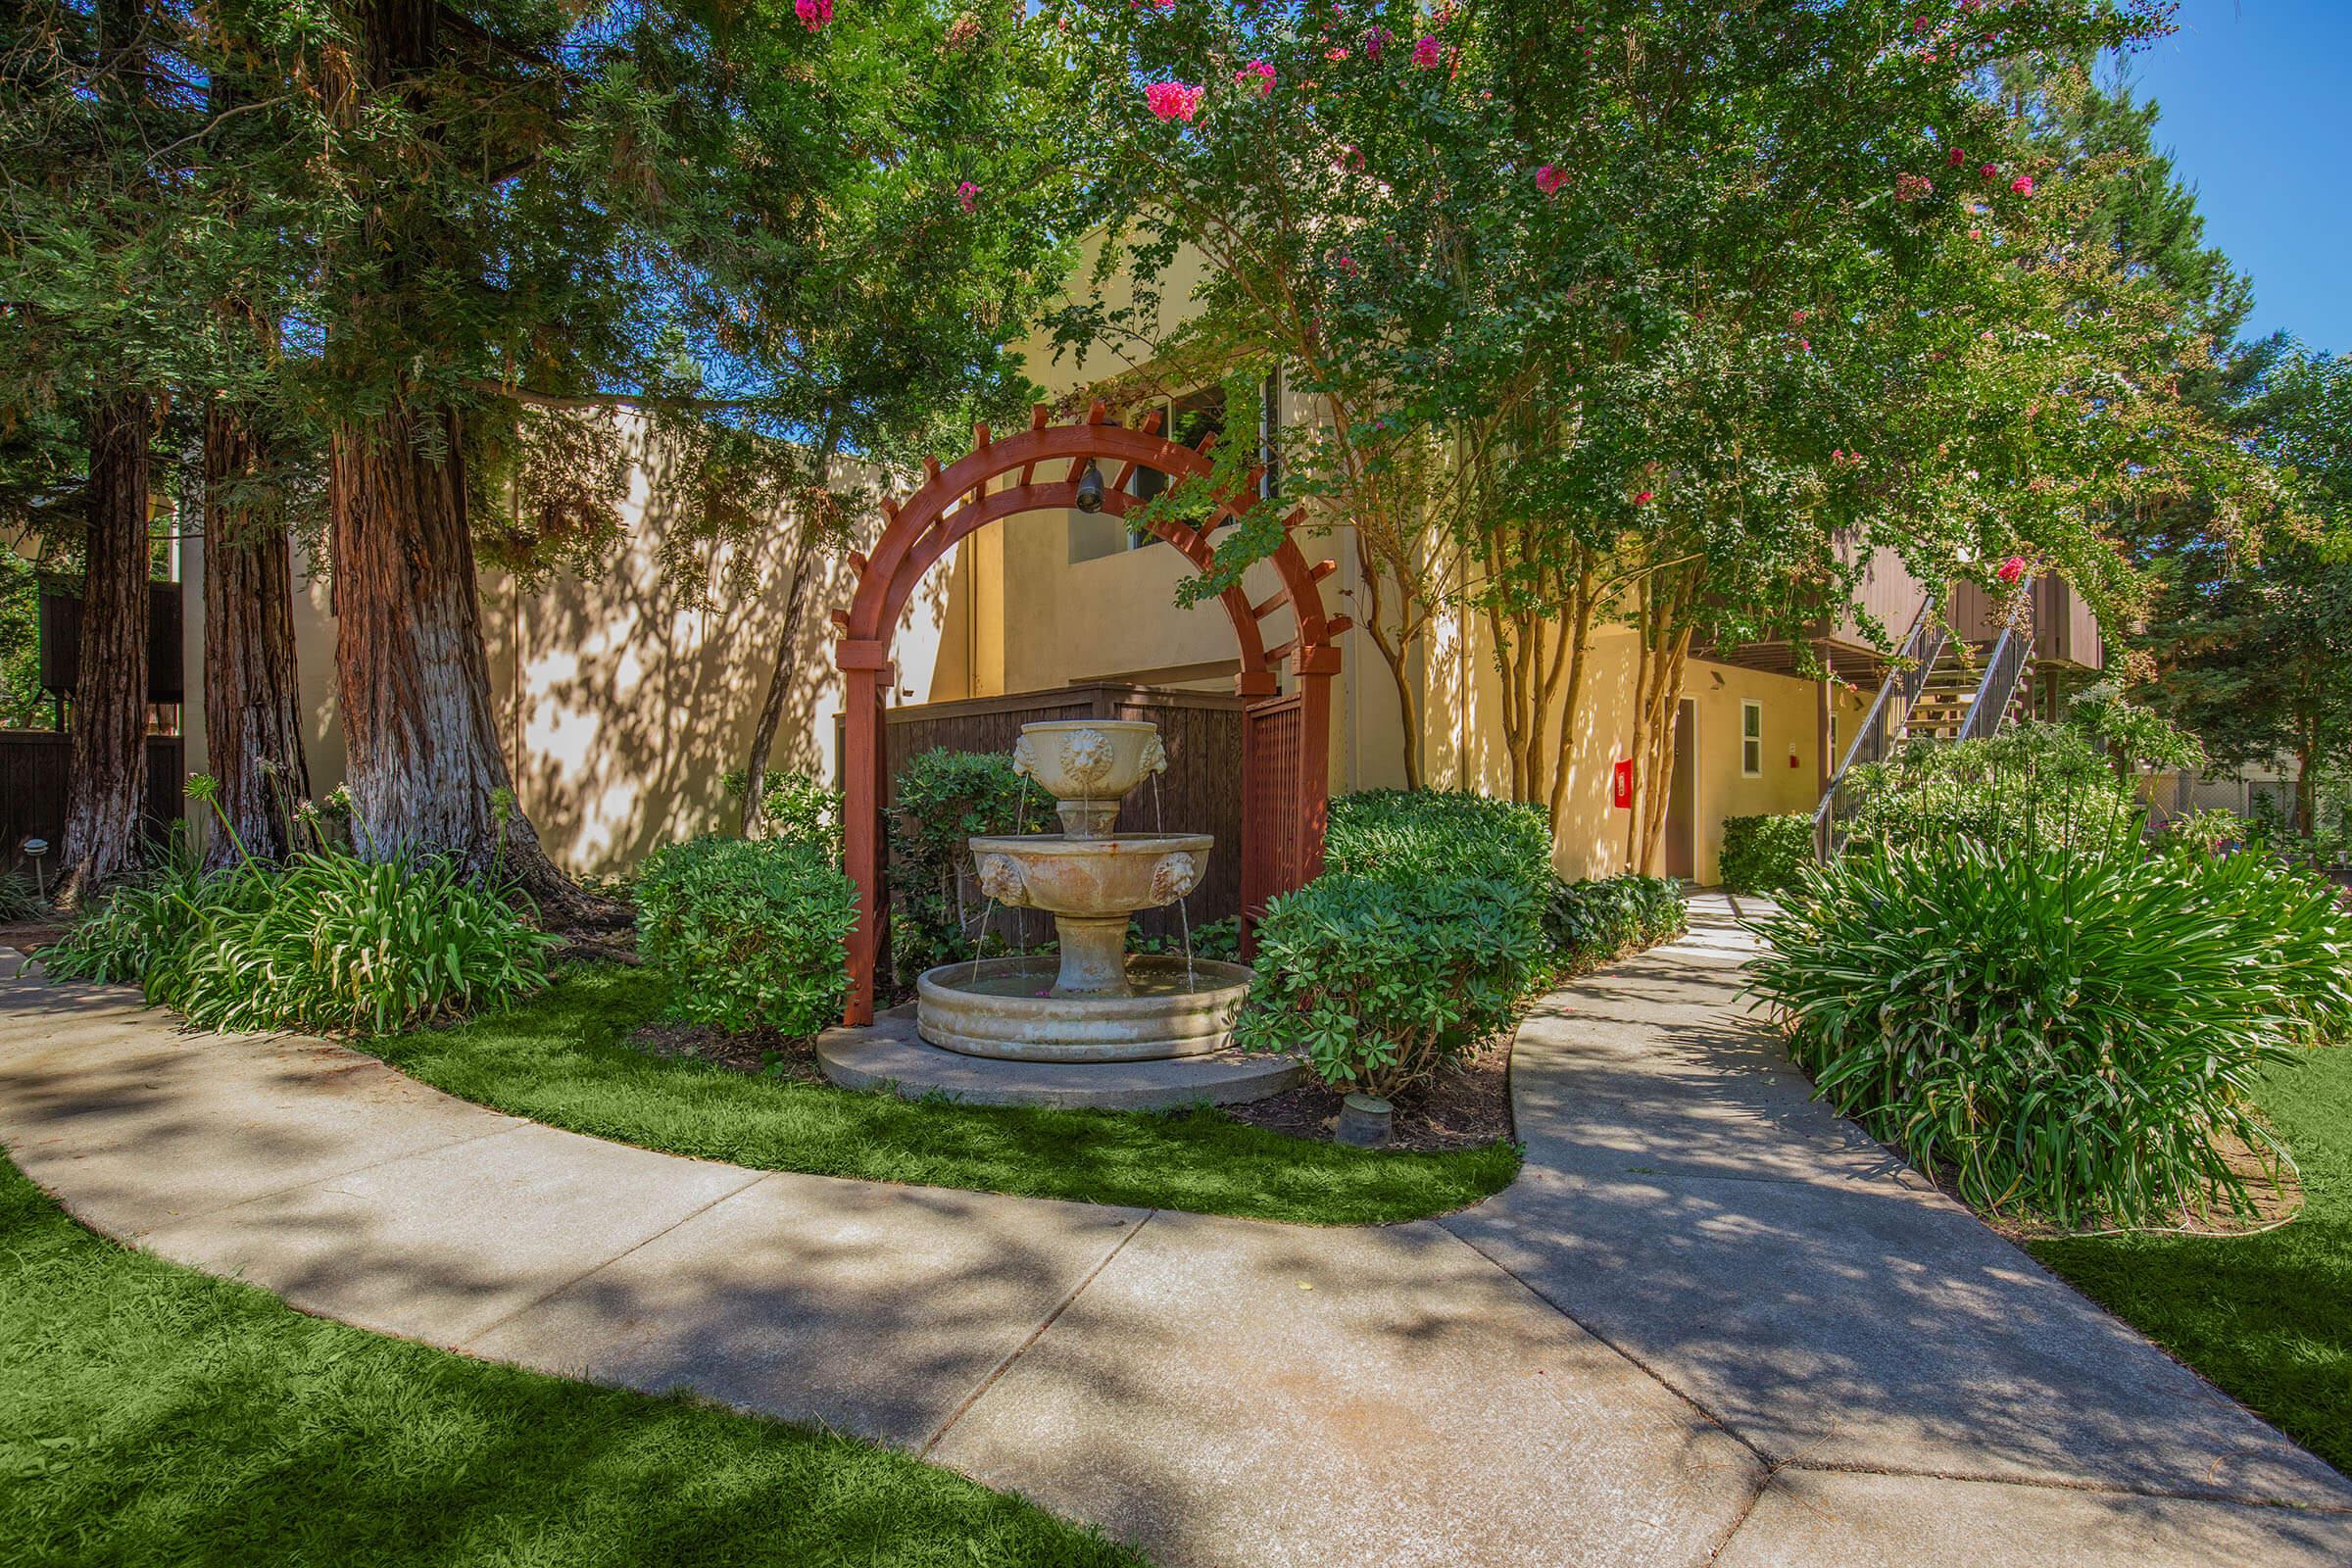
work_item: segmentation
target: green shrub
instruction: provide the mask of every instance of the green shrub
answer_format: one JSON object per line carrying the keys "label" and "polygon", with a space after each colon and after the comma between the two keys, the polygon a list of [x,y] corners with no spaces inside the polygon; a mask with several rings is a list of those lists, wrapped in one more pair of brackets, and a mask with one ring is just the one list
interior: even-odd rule
{"label": "green shrub", "polygon": [[767,1026],[792,1036],[810,1035],[838,1021],[846,988],[845,944],[856,920],[855,892],[846,874],[819,846],[794,839],[747,840],[710,835],[662,849],[646,860],[636,892],[640,955],[674,981],[672,1013],[688,1022],[741,1032]]}
{"label": "green shrub", "polygon": [[1794,883],[1799,869],[1814,858],[1814,819],[1810,812],[1736,816],[1725,819],[1719,870],[1724,887],[1734,895],[1777,893]]}
{"label": "green shrub", "polygon": [[2132,786],[2079,729],[2032,722],[1987,739],[1951,743],[1923,740],[1908,743],[1884,763],[1858,765],[1847,777],[1847,794],[1852,806],[1845,825],[1847,849],[1918,844],[1950,835],[2026,849],[2068,844],[2099,845],[2137,831],[2147,812]]}
{"label": "green shrub", "polygon": [[1800,898],[1757,927],[1772,948],[1750,972],[1823,1097],[1923,1164],[1946,1165],[1966,1200],[1987,1210],[2037,1214],[2062,1224],[2149,1222],[2217,1194],[2243,1205],[2246,1191],[2216,1146],[2217,1138],[2275,1148],[2247,1101],[2259,1071],[2313,1038],[2342,1038],[2352,1015],[2345,970],[2352,927],[2325,886],[2259,856],[2147,855],[2133,832],[2096,842],[2017,847],[1966,834],[1939,835],[1803,871]]}
{"label": "green shrub", "polygon": [[1434,876],[1419,880],[1328,872],[1304,888],[1274,900],[1257,927],[1254,984],[1236,1037],[1252,1050],[1303,1050],[1314,1071],[1330,1084],[1391,1098],[1426,1080],[1442,1064],[1511,1022],[1530,977],[1539,901],[1523,884],[1503,879]]}
{"label": "green shrub", "polygon": [[1552,957],[1565,971],[1584,972],[1620,956],[1687,933],[1690,924],[1680,883],[1676,879],[1628,874],[1608,878],[1578,881],[1553,879],[1543,914],[1544,933]]}
{"label": "green shrub", "polygon": [[[1191,954],[1198,959],[1228,962],[1239,961],[1240,920],[1237,914],[1195,926],[1190,931]],[[1152,937],[1144,935],[1139,923],[1131,921],[1126,949],[1131,954],[1180,956],[1186,951],[1182,937]]]}
{"label": "green shrub", "polygon": [[1463,792],[1425,790],[1374,790],[1340,796],[1330,802],[1325,852],[1327,871],[1391,880],[1418,881],[1438,877],[1462,877],[1512,882],[1540,896],[1551,879],[1551,840],[1544,808]]}
{"label": "green shrub", "polygon": [[[790,769],[765,772],[760,812],[765,836],[799,840],[822,847],[838,860],[842,854],[842,791],[824,785],[808,773]],[[748,787],[748,774],[742,769],[727,771],[721,785],[728,798],[740,801]]]}
{"label": "green shrub", "polygon": [[1013,771],[1008,755],[956,752],[943,747],[910,758],[898,776],[888,820],[892,923],[890,932],[894,974],[900,994],[911,993],[916,978],[924,969],[973,956],[987,906],[978,895],[967,840],[973,835],[1058,831],[1052,796]]}
{"label": "green shrub", "polygon": [[121,887],[41,956],[55,977],[142,984],[149,1002],[174,1008],[198,1027],[236,1030],[296,1029],[395,1031],[503,1003],[546,985],[545,954],[555,940],[532,929],[515,909],[447,860],[432,858],[369,862],[336,850],[299,853],[281,867],[249,860],[216,872],[202,872],[181,857],[142,883]]}

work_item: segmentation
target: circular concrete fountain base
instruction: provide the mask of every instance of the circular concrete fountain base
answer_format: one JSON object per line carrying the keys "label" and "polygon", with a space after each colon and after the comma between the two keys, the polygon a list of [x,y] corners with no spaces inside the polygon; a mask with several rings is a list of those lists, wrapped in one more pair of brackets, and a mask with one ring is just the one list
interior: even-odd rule
{"label": "circular concrete fountain base", "polygon": [[881,1014],[871,1027],[829,1030],[816,1041],[820,1065],[830,1081],[847,1089],[891,1091],[910,1101],[937,1096],[972,1104],[1030,1104],[1080,1108],[1169,1109],[1203,1103],[1234,1104],[1262,1099],[1296,1086],[1304,1075],[1303,1064],[1290,1057],[1224,1051],[1208,1054],[1137,1061],[1028,1061],[976,1056],[935,1047],[919,1038],[911,1007]]}

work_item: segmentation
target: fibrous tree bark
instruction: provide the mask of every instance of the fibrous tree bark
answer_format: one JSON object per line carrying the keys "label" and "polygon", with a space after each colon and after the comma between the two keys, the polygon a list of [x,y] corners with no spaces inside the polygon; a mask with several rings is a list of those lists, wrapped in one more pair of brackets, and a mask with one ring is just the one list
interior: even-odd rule
{"label": "fibrous tree bark", "polygon": [[151,400],[141,393],[111,392],[94,398],[89,415],[90,451],[77,674],[71,719],[71,769],[60,905],[74,908],[142,863],[149,693],[149,458]]}
{"label": "fibrous tree bark", "polygon": [[229,828],[211,845],[207,863],[224,864],[238,854],[280,860],[295,847],[291,809],[311,792],[303,743],[293,618],[290,536],[281,524],[258,525],[236,502],[237,484],[254,476],[264,461],[259,439],[243,412],[220,400],[207,411],[204,440],[205,495],[203,693],[208,766],[220,785],[216,803]]}

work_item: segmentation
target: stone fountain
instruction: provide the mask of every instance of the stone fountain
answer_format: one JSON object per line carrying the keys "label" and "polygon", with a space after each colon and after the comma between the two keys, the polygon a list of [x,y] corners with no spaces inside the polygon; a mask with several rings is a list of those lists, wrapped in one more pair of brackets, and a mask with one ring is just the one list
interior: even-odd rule
{"label": "stone fountain", "polygon": [[1079,719],[1025,724],[1014,752],[1014,767],[1057,799],[1060,833],[970,838],[982,893],[1002,906],[1039,909],[1054,915],[1060,945],[1056,956],[973,959],[933,968],[918,977],[917,1025],[922,1040],[959,1054],[1027,1061],[1137,1061],[1210,1054],[1225,1049],[1251,977],[1247,967],[1179,956],[1128,956],[1125,938],[1133,913],[1178,902],[1200,882],[1214,840],[1201,834],[1121,834],[1116,827],[1123,798],[1168,765],[1155,725],[1145,721]]}

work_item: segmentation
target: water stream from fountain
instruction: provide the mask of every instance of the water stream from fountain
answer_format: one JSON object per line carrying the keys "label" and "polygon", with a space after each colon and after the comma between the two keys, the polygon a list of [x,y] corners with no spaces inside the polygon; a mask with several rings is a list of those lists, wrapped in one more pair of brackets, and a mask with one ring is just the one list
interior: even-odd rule
{"label": "water stream from fountain", "polygon": [[[1189,892],[1177,900],[1187,969],[1188,988],[1197,982],[1189,924]],[[1154,772],[1152,776],[1156,833],[1164,836],[1165,831],[1159,773]]]}
{"label": "water stream from fountain", "polygon": [[[986,933],[997,900],[991,895],[987,900],[975,944],[974,956],[969,979],[976,982],[984,953]],[[1016,837],[1026,833],[1026,808],[1029,796],[1027,784],[1023,783],[1016,817]]]}

